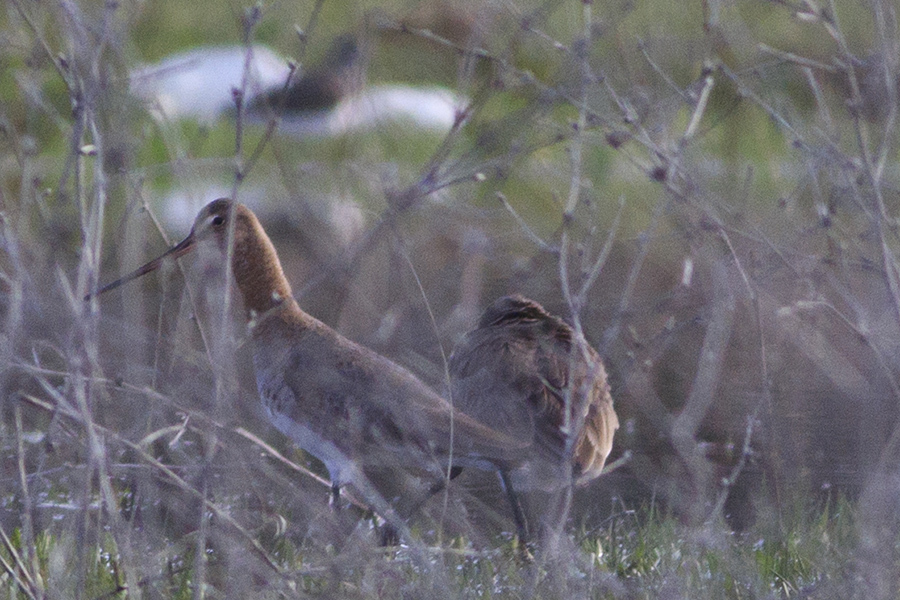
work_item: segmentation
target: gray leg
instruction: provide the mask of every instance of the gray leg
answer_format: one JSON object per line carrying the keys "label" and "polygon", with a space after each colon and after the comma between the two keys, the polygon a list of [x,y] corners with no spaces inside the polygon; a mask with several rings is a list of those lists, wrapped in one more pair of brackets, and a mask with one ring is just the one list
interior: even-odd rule
{"label": "gray leg", "polygon": [[[452,466],[449,472],[449,477],[442,477],[434,482],[423,495],[417,498],[406,497],[407,502],[401,503],[400,509],[401,515],[408,518],[418,513],[427,502],[433,497],[447,488],[447,479],[452,480],[459,476],[462,471],[462,467],[456,466]],[[382,527],[381,546],[388,546],[397,545],[400,540],[398,533],[388,522]]]}
{"label": "gray leg", "polygon": [[527,545],[529,538],[528,523],[523,509],[517,494],[512,485],[508,472],[500,469],[499,473],[503,487],[507,495],[513,515],[520,544]]}
{"label": "gray leg", "polygon": [[331,488],[330,503],[333,510],[338,511],[340,510],[340,502],[341,488],[340,484],[332,482]]}

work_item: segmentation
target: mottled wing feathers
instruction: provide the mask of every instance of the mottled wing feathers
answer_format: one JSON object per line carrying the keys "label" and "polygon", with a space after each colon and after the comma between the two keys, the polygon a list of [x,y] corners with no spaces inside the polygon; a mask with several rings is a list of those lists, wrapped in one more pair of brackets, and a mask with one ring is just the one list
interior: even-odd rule
{"label": "mottled wing feathers", "polygon": [[[596,352],[585,344],[574,343],[572,329],[563,321],[549,314],[538,304],[519,296],[508,296],[499,299],[482,314],[478,328],[466,335],[454,350],[450,360],[451,396],[459,408],[491,427],[527,442],[535,458],[547,461],[572,462],[575,479],[586,480],[598,475],[611,448],[613,435],[618,425],[602,362]],[[570,407],[567,430],[565,406]]]}
{"label": "mottled wing feathers", "polygon": [[445,460],[452,450],[455,464],[490,463],[508,465],[517,462],[521,454],[520,443],[505,435],[495,432],[460,412],[452,416],[451,408],[447,402],[408,371],[379,354],[342,338],[339,344],[332,339],[336,334],[324,327],[306,329],[304,342],[291,347],[287,368],[283,370],[285,382],[297,399],[293,409],[297,419],[309,422],[327,438],[346,448],[347,455],[364,464],[381,464],[396,459],[398,453],[425,454]]}
{"label": "mottled wing feathers", "polygon": [[604,376],[603,385],[595,385],[592,391],[593,397],[590,402],[584,424],[584,436],[579,442],[575,449],[574,457],[575,465],[574,474],[577,484],[585,483],[599,476],[611,451],[615,432],[619,427],[619,422],[613,406],[613,401]]}

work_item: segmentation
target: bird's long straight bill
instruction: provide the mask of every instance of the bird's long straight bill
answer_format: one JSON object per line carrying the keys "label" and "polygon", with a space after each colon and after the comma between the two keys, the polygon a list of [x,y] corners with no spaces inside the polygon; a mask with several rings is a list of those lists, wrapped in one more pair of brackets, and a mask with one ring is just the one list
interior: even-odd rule
{"label": "bird's long straight bill", "polygon": [[164,260],[171,258],[175,259],[183,255],[188,252],[193,248],[195,241],[193,234],[191,234],[178,244],[170,249],[160,256],[154,259],[130,273],[102,287],[98,291],[85,295],[85,301],[90,300],[91,298],[117,288],[127,283],[159,268]]}

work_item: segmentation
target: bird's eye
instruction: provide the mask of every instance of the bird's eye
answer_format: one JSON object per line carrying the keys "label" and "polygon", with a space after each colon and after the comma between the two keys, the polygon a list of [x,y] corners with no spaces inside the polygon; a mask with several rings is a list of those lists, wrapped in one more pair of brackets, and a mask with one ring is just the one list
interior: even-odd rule
{"label": "bird's eye", "polygon": [[212,226],[220,226],[224,224],[225,222],[225,217],[224,217],[220,215],[215,215],[211,221]]}

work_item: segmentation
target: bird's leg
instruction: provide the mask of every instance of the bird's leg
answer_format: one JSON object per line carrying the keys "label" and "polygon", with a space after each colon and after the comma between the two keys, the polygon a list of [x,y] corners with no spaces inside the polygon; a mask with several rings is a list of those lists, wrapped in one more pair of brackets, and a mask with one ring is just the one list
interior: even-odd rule
{"label": "bird's leg", "polygon": [[447,486],[448,482],[454,479],[460,475],[463,469],[461,466],[452,466],[449,471],[447,477],[443,477],[429,488],[427,495],[424,499],[415,506],[416,511],[433,496],[444,490]]}
{"label": "bird's leg", "polygon": [[409,529],[402,517],[397,511],[371,483],[364,473],[359,473],[354,479],[352,483],[355,492],[359,493],[374,514],[384,520],[381,538],[382,545],[391,545],[403,538],[414,544]]}
{"label": "bird's leg", "polygon": [[329,503],[334,511],[340,511],[341,505],[340,507],[341,485],[336,483],[332,482]]}
{"label": "bird's leg", "polygon": [[565,538],[565,526],[570,510],[574,493],[574,484],[570,484],[561,489],[552,492],[547,505],[542,511],[542,515],[540,535],[540,546],[545,555],[553,559],[558,558],[562,542]]}
{"label": "bird's leg", "polygon": [[509,474],[506,470],[500,470],[499,473],[503,487],[507,495],[513,515],[514,522],[516,526],[519,543],[524,547],[527,554],[527,546],[529,539],[528,525],[526,517],[518,496],[513,487],[510,479]]}
{"label": "bird's leg", "polygon": [[[407,517],[417,514],[430,499],[447,488],[448,480],[453,480],[461,474],[463,467],[457,466],[452,466],[446,476],[442,476],[432,484],[424,494],[408,503],[404,503],[400,509],[401,514]],[[400,537],[397,531],[388,522],[381,529],[382,532],[380,542],[382,546],[389,546],[396,545],[400,542]]]}

